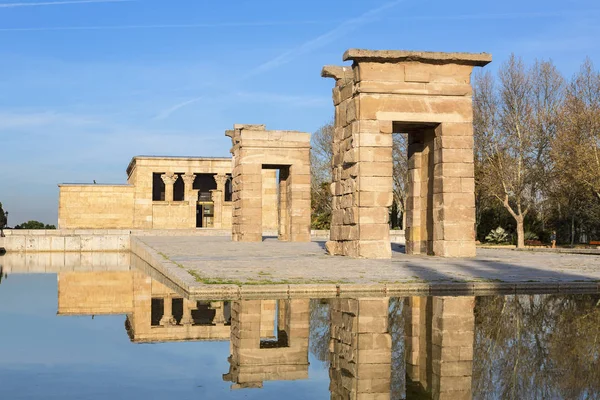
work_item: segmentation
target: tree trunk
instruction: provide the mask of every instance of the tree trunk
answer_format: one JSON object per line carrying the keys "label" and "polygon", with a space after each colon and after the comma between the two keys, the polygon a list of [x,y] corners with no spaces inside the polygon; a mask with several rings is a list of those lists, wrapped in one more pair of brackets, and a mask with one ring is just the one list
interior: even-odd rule
{"label": "tree trunk", "polygon": [[396,201],[394,201],[391,208],[391,219],[390,217],[391,228],[393,229],[398,227],[398,206]]}
{"label": "tree trunk", "polygon": [[516,212],[510,207],[508,195],[507,194],[503,202],[503,205],[508,212],[512,215],[516,222],[517,228],[517,248],[523,248],[525,245],[524,240],[525,242],[524,235],[525,237],[524,228],[524,218],[527,211],[523,213],[519,204]]}
{"label": "tree trunk", "polygon": [[525,235],[524,228],[524,217],[521,215],[517,215],[515,218],[517,226],[517,248],[524,248],[525,246],[524,240]]}
{"label": "tree trunk", "polygon": [[571,246],[574,246],[575,234],[575,219],[574,214],[571,218]]}

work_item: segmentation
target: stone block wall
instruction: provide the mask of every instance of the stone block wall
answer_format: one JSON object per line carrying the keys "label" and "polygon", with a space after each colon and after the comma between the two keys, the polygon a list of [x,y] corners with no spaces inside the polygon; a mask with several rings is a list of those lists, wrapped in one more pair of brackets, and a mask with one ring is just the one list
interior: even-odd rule
{"label": "stone block wall", "polygon": [[[196,223],[195,216],[195,202],[191,205],[186,201],[181,202],[162,202],[154,204],[152,210],[152,215],[153,229],[186,229],[195,228]],[[194,207],[194,218],[190,218],[190,207]]]}
{"label": "stone block wall", "polygon": [[63,229],[88,228],[95,228],[99,229],[106,228],[118,229],[123,228],[131,228],[133,224],[134,187],[129,185],[59,185],[59,197],[58,226]]}

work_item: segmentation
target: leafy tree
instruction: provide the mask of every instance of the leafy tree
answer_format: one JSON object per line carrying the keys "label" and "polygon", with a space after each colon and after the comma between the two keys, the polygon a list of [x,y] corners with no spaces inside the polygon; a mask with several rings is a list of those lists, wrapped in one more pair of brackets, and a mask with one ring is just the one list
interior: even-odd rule
{"label": "leafy tree", "polygon": [[0,229],[5,227],[7,224],[7,220],[6,215],[4,209],[3,211],[2,203],[0,203]]}
{"label": "leafy tree", "polygon": [[41,222],[33,220],[31,220],[16,226],[15,225],[15,229],[30,229],[34,230],[41,229],[56,229],[56,225],[45,224]]}

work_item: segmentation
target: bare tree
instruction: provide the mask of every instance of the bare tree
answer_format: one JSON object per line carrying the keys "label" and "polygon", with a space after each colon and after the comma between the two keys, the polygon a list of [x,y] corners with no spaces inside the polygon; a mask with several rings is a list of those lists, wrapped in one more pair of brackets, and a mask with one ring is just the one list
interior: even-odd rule
{"label": "bare tree", "polygon": [[579,72],[573,79],[567,89],[562,122],[560,132],[555,143],[555,161],[561,174],[576,182],[580,182],[592,191],[600,202],[600,73],[595,71],[591,60],[587,59],[582,66]]}
{"label": "bare tree", "polygon": [[562,85],[561,77],[551,62],[537,62],[532,69],[527,69],[521,59],[512,55],[499,71],[499,84],[497,88],[495,80],[489,72],[476,77],[474,87],[474,129],[478,174],[478,183],[485,192],[498,200],[515,219],[517,230],[517,247],[524,247],[525,234],[524,229],[524,220],[530,209],[539,200],[544,188],[543,184],[547,170],[551,139],[556,132],[556,117],[561,98],[559,89]]}
{"label": "bare tree", "polygon": [[311,189],[312,211],[312,224],[315,229],[328,229],[331,217],[331,194],[330,190],[331,178],[331,162],[333,155],[333,133],[334,129],[333,122],[328,122],[317,130],[311,137]]}
{"label": "bare tree", "polygon": [[394,205],[392,208],[392,227],[398,227],[400,221],[397,221],[398,213],[402,216],[402,228],[405,229],[406,211],[406,202],[408,186],[408,160],[407,139],[407,135],[403,134],[394,134],[393,137],[392,158],[393,162],[393,183]]}

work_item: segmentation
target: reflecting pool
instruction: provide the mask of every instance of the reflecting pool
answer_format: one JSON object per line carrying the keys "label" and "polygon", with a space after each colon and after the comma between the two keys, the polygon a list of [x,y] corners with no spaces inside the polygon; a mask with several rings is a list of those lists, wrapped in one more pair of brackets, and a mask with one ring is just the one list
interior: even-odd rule
{"label": "reflecting pool", "polygon": [[312,299],[307,298],[219,300],[192,301],[128,263],[114,260],[86,268],[74,266],[13,268],[5,262],[0,273],[0,399],[440,399],[600,399],[600,298],[599,294],[478,296],[382,297]]}

